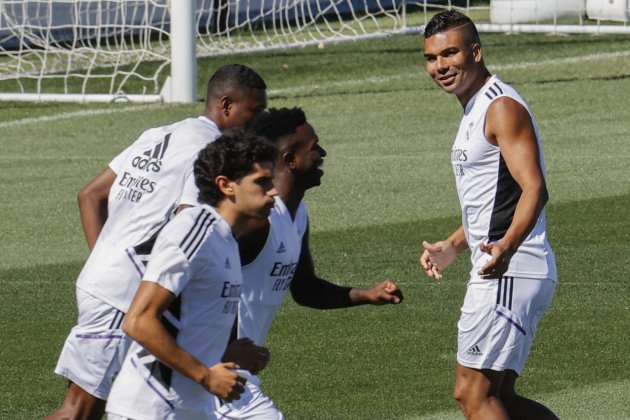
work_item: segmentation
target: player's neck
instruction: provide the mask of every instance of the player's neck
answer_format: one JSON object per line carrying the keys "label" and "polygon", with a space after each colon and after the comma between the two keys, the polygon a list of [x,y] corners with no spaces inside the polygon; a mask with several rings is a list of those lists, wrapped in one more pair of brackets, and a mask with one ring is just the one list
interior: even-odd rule
{"label": "player's neck", "polygon": [[304,191],[297,192],[295,191],[290,191],[289,193],[284,195],[280,195],[280,197],[285,204],[288,210],[291,215],[292,219],[294,219],[300,204],[304,196]]}
{"label": "player's neck", "polygon": [[278,195],[282,200],[290,213],[292,218],[294,218],[300,203],[304,197],[305,191],[298,186],[294,176],[287,167],[284,171],[282,168],[276,167],[276,173],[274,177],[274,185],[278,193]]}
{"label": "player's neck", "polygon": [[475,97],[475,95],[479,92],[492,76],[486,69],[482,73],[475,81],[466,92],[461,95],[457,95],[459,101],[463,108],[465,109],[470,100]]}
{"label": "player's neck", "polygon": [[225,123],[223,116],[221,114],[220,110],[215,109],[210,107],[206,107],[201,115],[209,119],[216,124],[217,128],[222,132],[230,127]]}
{"label": "player's neck", "polygon": [[278,195],[284,203],[292,218],[295,218],[297,211],[302,200],[304,196],[305,191],[292,185],[282,184],[284,185],[276,185],[276,190],[278,191]]}
{"label": "player's neck", "polygon": [[250,218],[239,212],[231,201],[227,199],[223,199],[215,208],[215,209],[219,215],[223,218],[230,227],[235,238],[241,236],[246,231]]}

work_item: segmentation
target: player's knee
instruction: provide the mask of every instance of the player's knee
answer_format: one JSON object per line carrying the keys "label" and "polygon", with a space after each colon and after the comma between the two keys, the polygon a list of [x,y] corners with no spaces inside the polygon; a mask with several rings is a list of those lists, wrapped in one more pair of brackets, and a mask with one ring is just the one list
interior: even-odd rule
{"label": "player's knee", "polygon": [[462,381],[456,381],[453,392],[453,396],[458,405],[462,411],[466,414],[465,408],[469,399],[469,395],[467,392],[467,388],[466,384]]}
{"label": "player's knee", "polygon": [[75,384],[71,383],[68,389],[66,397],[62,405],[52,418],[57,419],[70,419],[74,420],[83,419],[100,419],[104,415],[105,409],[106,401],[98,398],[90,394]]}
{"label": "player's knee", "polygon": [[489,402],[488,399],[494,397],[489,397],[488,395],[479,393],[479,390],[470,381],[458,380],[455,385],[453,393],[454,398],[463,414],[467,417],[474,416],[474,414],[479,412]]}

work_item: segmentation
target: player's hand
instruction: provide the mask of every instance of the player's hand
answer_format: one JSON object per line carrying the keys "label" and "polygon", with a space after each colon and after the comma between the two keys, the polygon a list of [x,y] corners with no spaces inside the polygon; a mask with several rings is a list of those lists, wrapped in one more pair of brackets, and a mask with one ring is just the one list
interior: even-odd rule
{"label": "player's hand", "polygon": [[391,280],[386,280],[370,289],[366,290],[365,295],[367,301],[371,304],[377,305],[390,304],[400,304],[403,300],[403,296],[401,291],[397,285]]}
{"label": "player's hand", "polygon": [[478,273],[479,276],[484,279],[497,279],[503,276],[503,275],[508,269],[513,253],[511,250],[503,246],[500,242],[489,244],[480,244],[480,250],[492,256],[492,258]]}
{"label": "player's hand", "polygon": [[222,358],[222,362],[233,362],[239,365],[241,369],[247,370],[253,374],[256,375],[268,365],[270,358],[270,351],[265,347],[255,345],[251,339],[247,338],[240,338],[242,339],[235,340],[229,344]]}
{"label": "player's hand", "polygon": [[420,264],[428,277],[433,278],[438,281],[442,281],[442,272],[456,259],[457,251],[451,242],[447,241],[440,241],[433,244],[423,241],[422,244],[424,251],[419,258]]}
{"label": "player's hand", "polygon": [[203,386],[211,393],[225,401],[230,402],[234,400],[238,400],[244,389],[244,384],[246,383],[246,379],[236,374],[232,369],[239,369],[239,366],[231,362],[229,363],[219,363],[209,368],[207,374],[201,384]]}

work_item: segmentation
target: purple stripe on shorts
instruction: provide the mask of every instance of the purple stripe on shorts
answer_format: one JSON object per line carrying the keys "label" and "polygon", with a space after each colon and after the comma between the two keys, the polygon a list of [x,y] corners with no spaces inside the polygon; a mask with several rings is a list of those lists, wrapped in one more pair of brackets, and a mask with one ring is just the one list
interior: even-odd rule
{"label": "purple stripe on shorts", "polygon": [[[155,387],[150,381],[151,377],[153,376],[149,376],[149,377],[145,379],[145,381],[150,388],[172,409],[174,409],[174,405],[160,392],[160,390]],[[136,362],[133,357],[130,359],[134,368],[138,369],[138,366]]]}
{"label": "purple stripe on shorts", "polygon": [[223,413],[220,413],[220,417],[219,415],[218,420],[227,419],[228,419],[227,415],[231,413],[233,410],[234,409],[230,408],[228,410]]}
{"label": "purple stripe on shorts", "polygon": [[124,335],[114,335],[110,334],[106,335],[92,334],[77,334],[76,336],[77,338],[92,339],[122,339]]}
{"label": "purple stripe on shorts", "polygon": [[142,277],[144,273],[143,272],[141,268],[137,265],[133,257],[129,252],[129,250],[125,250],[126,253],[130,260],[134,266],[134,267],[138,272],[141,277]]}
{"label": "purple stripe on shorts", "polygon": [[496,312],[497,314],[505,319],[515,327],[524,335],[526,335],[526,332],[522,326],[521,326],[512,319],[503,313],[497,310]]}

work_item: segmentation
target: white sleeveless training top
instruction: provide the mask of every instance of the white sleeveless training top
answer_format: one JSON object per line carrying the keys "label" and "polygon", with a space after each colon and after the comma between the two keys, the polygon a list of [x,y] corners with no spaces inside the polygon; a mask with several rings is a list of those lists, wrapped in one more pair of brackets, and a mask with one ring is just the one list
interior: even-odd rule
{"label": "white sleeveless training top", "polygon": [[267,337],[273,318],[284,300],[296,270],[300,255],[303,236],[307,227],[308,221],[306,206],[301,202],[293,220],[283,201],[279,197],[275,197],[276,204],[269,217],[270,223],[270,228],[266,243],[256,259],[243,267],[243,280],[242,293],[238,315],[238,338],[246,337],[252,339],[256,345],[263,345]]}
{"label": "white sleeveless training top", "polygon": [[[480,244],[499,241],[510,226],[521,191],[509,172],[499,147],[492,145],[485,137],[484,131],[487,110],[494,100],[501,97],[509,97],[523,105],[529,113],[534,127],[540,153],[540,162],[544,177],[546,173],[537,124],[527,104],[515,89],[499,80],[497,76],[492,76],[466,106],[452,150],[451,157],[462,214],[462,221],[467,241],[472,253],[472,278],[490,260],[490,256],[479,249]],[[543,209],[535,226],[513,257],[505,276],[557,279],[556,266],[553,252],[547,240],[545,210]]]}

